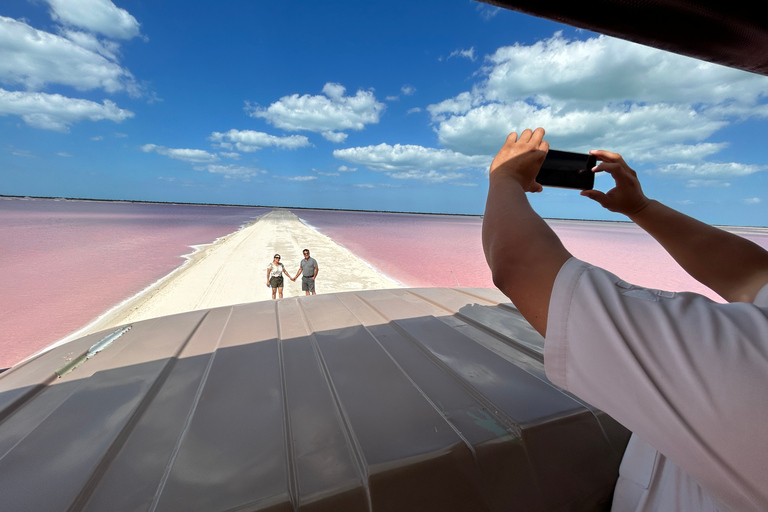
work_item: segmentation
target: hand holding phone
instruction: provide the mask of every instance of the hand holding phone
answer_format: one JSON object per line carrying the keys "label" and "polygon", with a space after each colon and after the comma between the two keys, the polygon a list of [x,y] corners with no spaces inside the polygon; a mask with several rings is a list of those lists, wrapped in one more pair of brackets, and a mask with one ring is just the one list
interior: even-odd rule
{"label": "hand holding phone", "polygon": [[591,169],[596,165],[596,157],[593,155],[561,151],[550,149],[536,178],[536,182],[543,186],[587,190],[591,190],[594,185],[594,174]]}

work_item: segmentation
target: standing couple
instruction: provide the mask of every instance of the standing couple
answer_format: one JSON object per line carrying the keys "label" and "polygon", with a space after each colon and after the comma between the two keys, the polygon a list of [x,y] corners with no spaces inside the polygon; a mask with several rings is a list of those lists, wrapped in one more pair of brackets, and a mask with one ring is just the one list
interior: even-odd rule
{"label": "standing couple", "polygon": [[[302,275],[302,290],[305,291],[305,295],[315,295],[315,279],[318,273],[318,265],[316,260],[310,256],[310,251],[304,248],[303,252],[304,258],[300,263],[300,268],[294,277],[287,276],[294,282],[301,272]],[[281,256],[277,253],[267,269],[267,286],[272,287],[272,299],[275,299],[279,292],[279,298],[283,298],[283,272],[285,272],[284,264],[280,263]]]}

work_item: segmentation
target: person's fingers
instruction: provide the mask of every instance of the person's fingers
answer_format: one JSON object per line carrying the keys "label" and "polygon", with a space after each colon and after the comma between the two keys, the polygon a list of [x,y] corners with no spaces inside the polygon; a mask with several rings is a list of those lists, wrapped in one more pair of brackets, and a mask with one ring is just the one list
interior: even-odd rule
{"label": "person's fingers", "polygon": [[534,144],[534,146],[540,149],[541,144],[545,134],[545,130],[541,127],[537,127],[531,134],[530,142]]}
{"label": "person's fingers", "polygon": [[547,152],[549,151],[549,144],[547,141],[543,140],[539,143],[538,149],[542,151]]}
{"label": "person's fingers", "polygon": [[517,141],[518,137],[518,133],[513,131],[508,135],[506,139],[505,144],[515,143]]}
{"label": "person's fingers", "polygon": [[606,172],[612,176],[617,185],[626,185],[635,182],[637,178],[637,173],[622,163],[613,163],[603,162],[594,167],[592,172]]}
{"label": "person's fingers", "polygon": [[519,136],[517,141],[521,143],[528,143],[531,139],[533,135],[533,131],[529,129],[525,129]]}
{"label": "person's fingers", "polygon": [[601,206],[605,207],[605,202],[607,198],[606,194],[600,191],[596,190],[582,190],[580,195],[587,197],[595,201],[601,205]]}
{"label": "person's fingers", "polygon": [[621,164],[617,163],[601,162],[593,168],[593,172],[606,172],[610,174],[620,173],[624,167]]}
{"label": "person's fingers", "polygon": [[591,150],[589,154],[596,156],[597,159],[604,162],[623,162],[623,158],[620,154],[607,151],[603,150]]}

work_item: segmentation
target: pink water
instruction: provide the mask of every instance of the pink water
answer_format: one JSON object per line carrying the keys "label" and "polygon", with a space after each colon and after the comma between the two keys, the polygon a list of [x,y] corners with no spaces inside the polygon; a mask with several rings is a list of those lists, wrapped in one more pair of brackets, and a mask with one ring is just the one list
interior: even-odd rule
{"label": "pink water", "polygon": [[182,255],[192,253],[190,245],[205,244],[236,230],[245,222],[268,211],[264,209],[186,205],[147,204],[15,199],[0,201],[0,368],[8,367],[82,327],[117,304],[166,275],[184,262]]}
{"label": "pink water", "polygon": [[[383,273],[409,286],[440,286],[493,287],[491,275],[485,261],[481,243],[482,217],[329,211],[295,210],[298,216],[363,259]],[[558,220],[551,220],[547,223],[555,230],[568,250],[576,257],[607,269],[633,284],[672,291],[691,291],[703,294],[715,300],[722,301],[718,296],[689,276],[648,234],[630,223]],[[757,228],[735,228],[731,230],[768,249],[768,230]]]}
{"label": "pink water", "polygon": [[433,286],[442,287],[493,287],[490,272],[484,258],[480,235],[482,217],[455,216],[308,210],[293,210],[296,215],[373,266],[379,271],[405,285],[415,287]]}
{"label": "pink water", "polygon": [[[270,210],[261,208],[40,200],[0,199],[0,368],[8,367],[82,327],[117,304],[147,287],[179,266],[192,245],[208,243],[239,228],[244,223]],[[299,217],[373,265],[376,269],[407,286],[493,287],[491,276],[484,259],[480,237],[482,218],[474,217],[304,210],[293,210]],[[604,267],[635,284],[676,291],[691,290],[717,297],[688,276],[649,236],[631,224],[575,221],[549,221],[569,250],[577,257]],[[768,249],[768,229],[745,229],[738,232]]]}

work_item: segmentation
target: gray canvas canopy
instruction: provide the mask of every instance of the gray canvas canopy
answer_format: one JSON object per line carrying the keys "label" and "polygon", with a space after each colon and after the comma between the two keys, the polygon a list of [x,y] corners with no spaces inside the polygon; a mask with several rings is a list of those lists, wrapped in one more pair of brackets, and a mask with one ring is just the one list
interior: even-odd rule
{"label": "gray canvas canopy", "polygon": [[726,2],[710,0],[701,1],[671,0],[583,0],[571,2],[528,0],[481,0],[487,3],[522,12],[562,23],[719,64],[768,76],[768,27],[758,2],[740,0]]}

